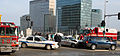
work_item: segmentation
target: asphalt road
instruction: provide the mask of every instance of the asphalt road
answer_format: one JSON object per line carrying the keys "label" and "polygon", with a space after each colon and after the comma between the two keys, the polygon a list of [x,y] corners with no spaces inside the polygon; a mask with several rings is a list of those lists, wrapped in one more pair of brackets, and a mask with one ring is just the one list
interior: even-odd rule
{"label": "asphalt road", "polygon": [[13,54],[0,53],[0,56],[120,56],[120,48],[118,48],[114,51],[102,49],[92,50],[87,49],[75,48],[65,47],[61,47],[61,48],[54,50],[47,50],[40,48],[21,48],[20,51],[17,52]]}

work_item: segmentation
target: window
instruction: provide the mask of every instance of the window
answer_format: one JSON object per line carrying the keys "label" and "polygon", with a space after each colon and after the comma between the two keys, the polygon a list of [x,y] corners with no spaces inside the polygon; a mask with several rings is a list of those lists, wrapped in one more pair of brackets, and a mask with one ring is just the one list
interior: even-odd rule
{"label": "window", "polygon": [[39,38],[43,41],[45,41],[47,40],[43,37],[41,37]]}
{"label": "window", "polygon": [[9,36],[14,35],[15,35],[15,32],[16,28],[6,28],[6,35],[11,35]]}
{"label": "window", "polygon": [[5,35],[5,28],[1,27],[0,28],[0,35]]}
{"label": "window", "polygon": [[102,37],[96,37],[96,41],[101,41],[102,39]]}
{"label": "window", "polygon": [[69,38],[65,37],[65,41],[66,40]]}
{"label": "window", "polygon": [[32,40],[33,42],[33,37],[28,37],[27,40]]}
{"label": "window", "polygon": [[35,41],[39,41],[41,40],[37,37],[35,37]]}
{"label": "window", "polygon": [[74,38],[71,37],[68,39],[72,40],[76,40]]}

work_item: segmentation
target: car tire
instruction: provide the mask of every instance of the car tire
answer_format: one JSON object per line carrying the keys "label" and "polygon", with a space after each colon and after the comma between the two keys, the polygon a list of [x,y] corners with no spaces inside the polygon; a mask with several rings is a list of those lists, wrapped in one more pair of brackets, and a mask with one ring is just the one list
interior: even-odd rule
{"label": "car tire", "polygon": [[22,43],[21,46],[22,48],[26,48],[27,46],[27,44],[26,43]]}
{"label": "car tire", "polygon": [[92,44],[94,45],[91,45],[91,50],[95,50],[96,49],[96,45]]}
{"label": "car tire", "polygon": [[46,45],[46,49],[49,50],[53,49],[52,48],[51,45]]}
{"label": "car tire", "polygon": [[117,49],[116,48],[116,46],[115,45],[111,45],[110,49],[113,50]]}
{"label": "car tire", "polygon": [[75,44],[71,44],[71,47],[74,48],[77,46]]}

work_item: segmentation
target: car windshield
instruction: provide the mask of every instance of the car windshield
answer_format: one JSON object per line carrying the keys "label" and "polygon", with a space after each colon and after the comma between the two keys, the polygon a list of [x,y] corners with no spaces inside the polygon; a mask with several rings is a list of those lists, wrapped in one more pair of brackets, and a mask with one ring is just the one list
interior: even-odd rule
{"label": "car windshield", "polygon": [[68,38],[71,40],[75,40],[76,39],[72,37]]}
{"label": "car windshield", "polygon": [[90,37],[84,37],[83,40],[86,40]]}
{"label": "car windshield", "polygon": [[9,27],[11,28],[6,28],[6,35],[11,35],[9,36],[14,35],[15,35],[16,28]]}
{"label": "car windshield", "polygon": [[5,28],[4,27],[0,27],[0,35],[5,35]]}
{"label": "car windshield", "polygon": [[43,41],[45,41],[47,40],[43,37],[41,37],[39,38]]}

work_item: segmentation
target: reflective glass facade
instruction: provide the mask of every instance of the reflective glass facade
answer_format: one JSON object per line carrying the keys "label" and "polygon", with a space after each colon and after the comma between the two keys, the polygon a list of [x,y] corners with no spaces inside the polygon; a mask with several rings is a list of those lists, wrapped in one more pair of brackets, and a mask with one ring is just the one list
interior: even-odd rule
{"label": "reflective glass facade", "polygon": [[91,23],[91,15],[92,1],[90,0],[57,0],[56,3],[57,1],[56,5],[57,3],[56,9],[58,10],[56,10],[58,17],[58,27],[59,31],[67,31],[74,30],[86,27],[87,24],[87,27],[90,27]]}
{"label": "reflective glass facade", "polygon": [[94,27],[100,25],[100,24],[102,20],[102,10],[100,9],[92,9],[92,27]]}

